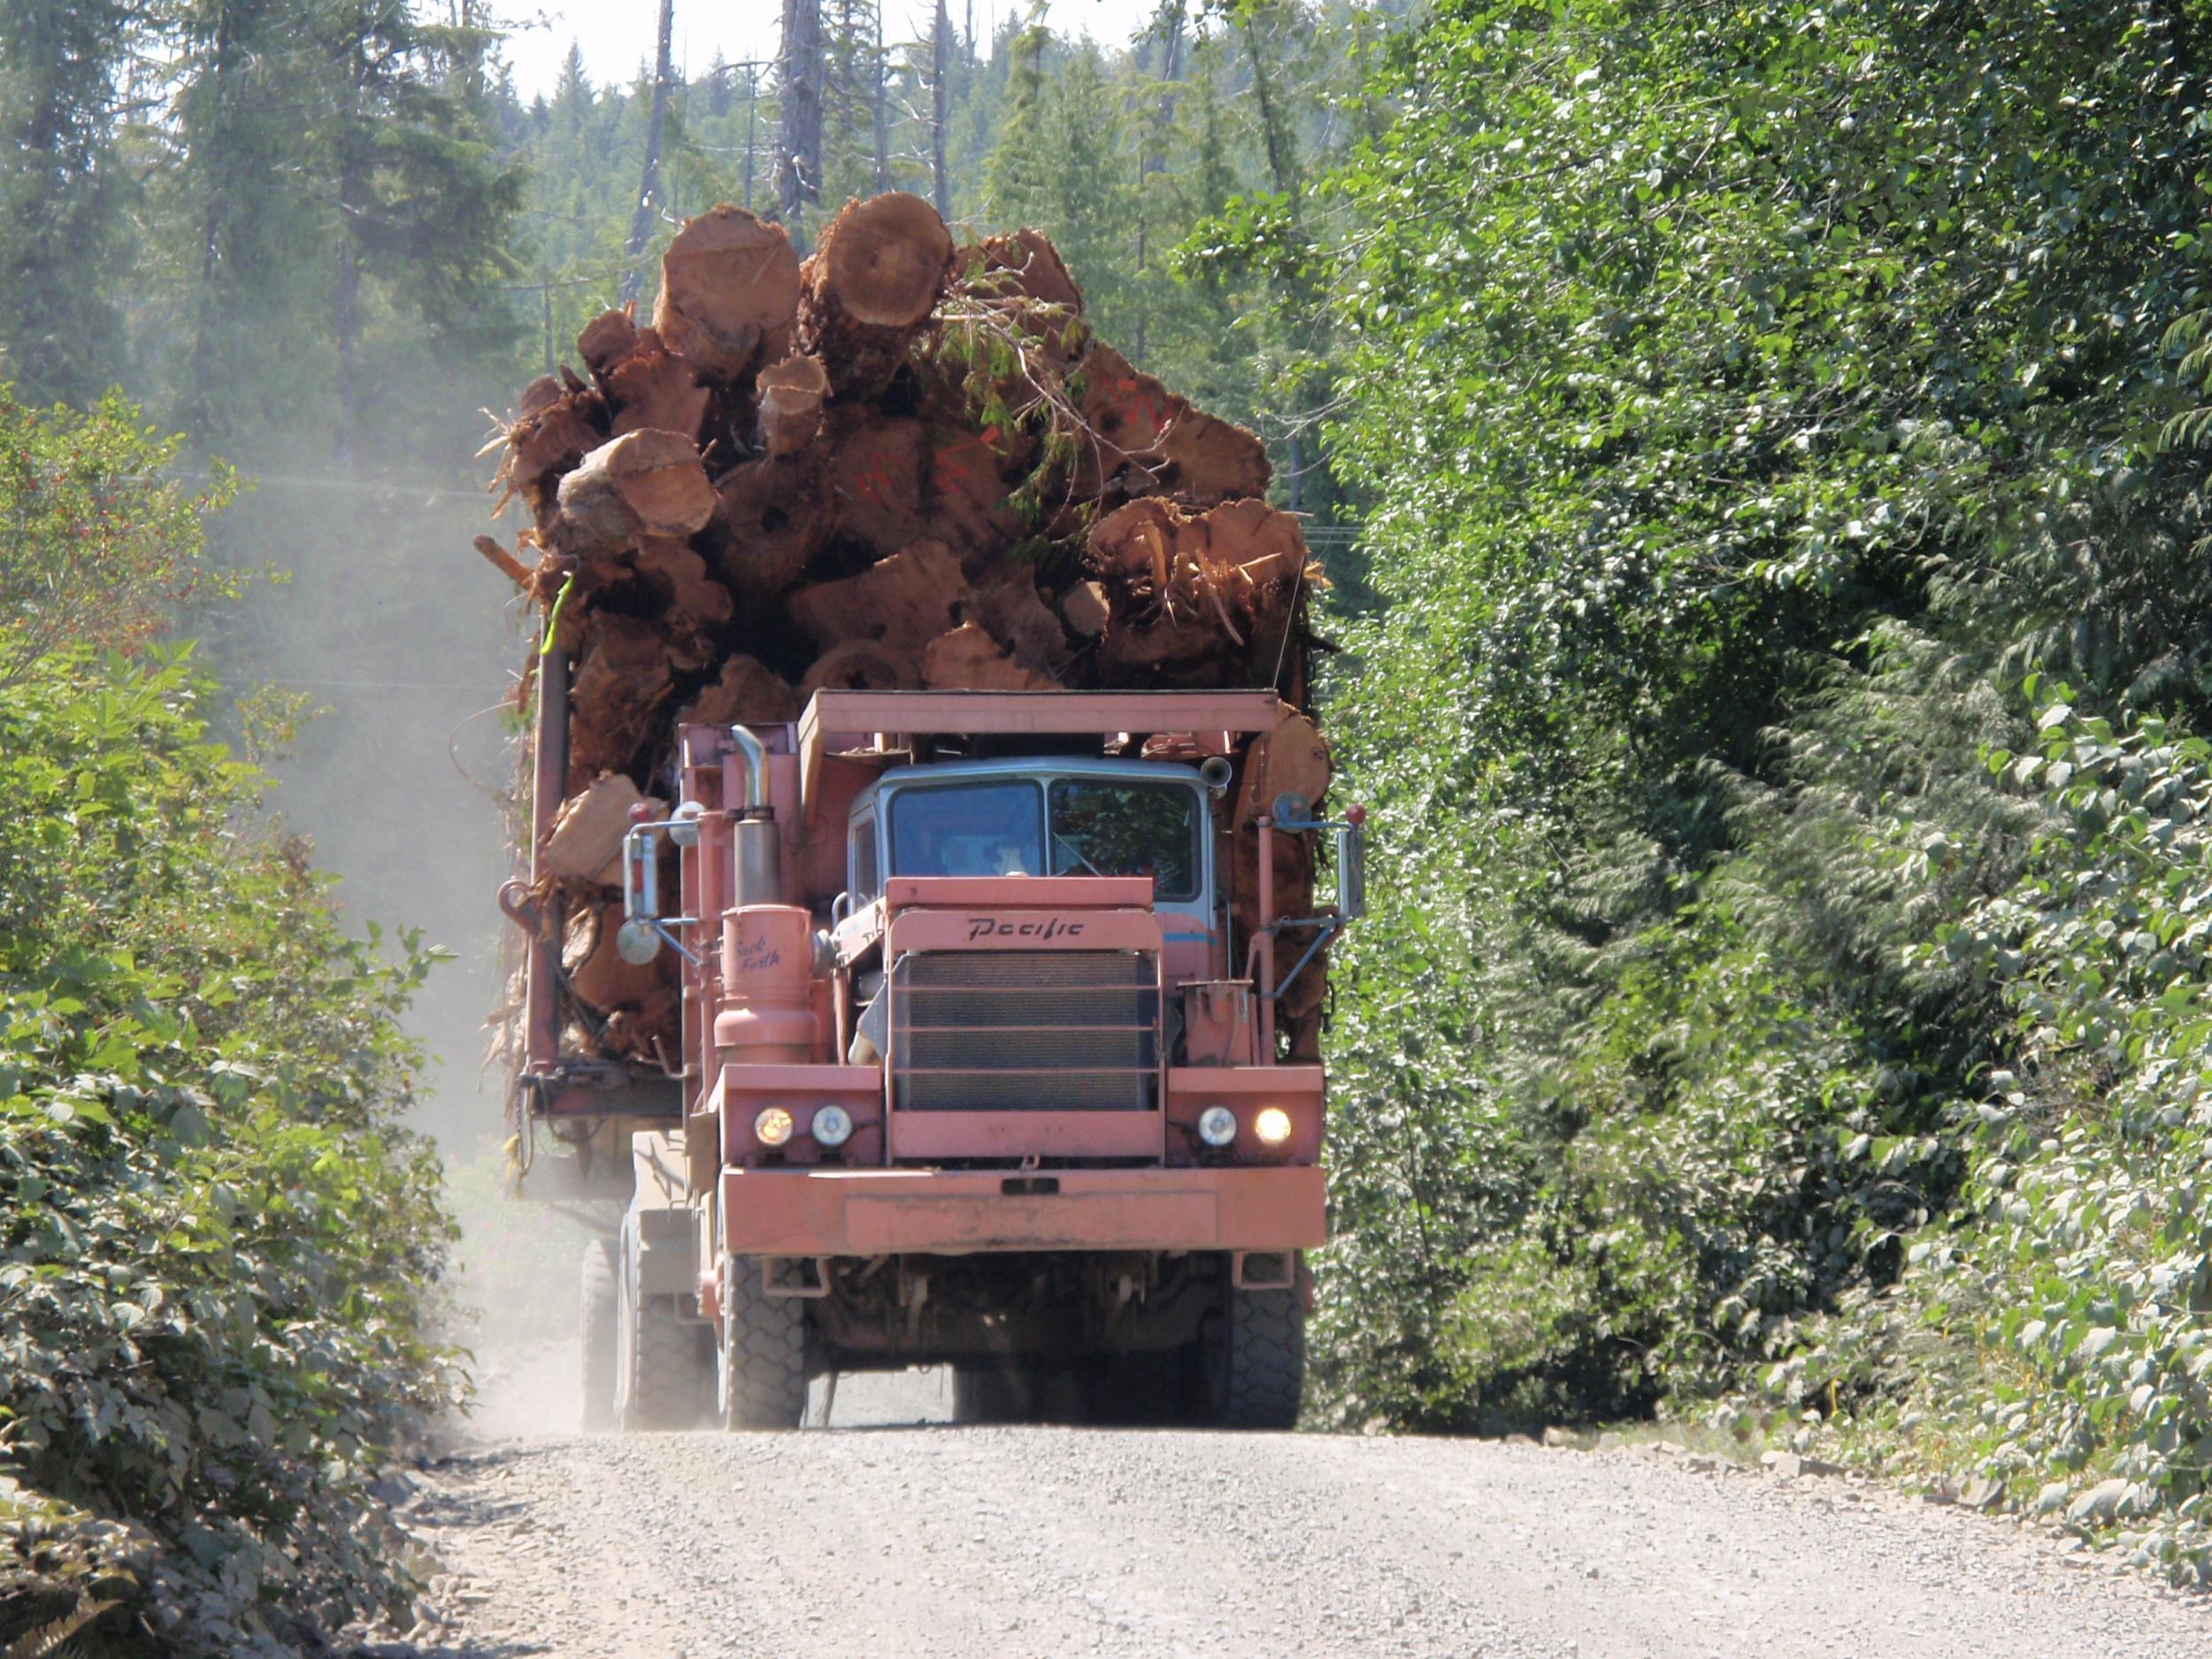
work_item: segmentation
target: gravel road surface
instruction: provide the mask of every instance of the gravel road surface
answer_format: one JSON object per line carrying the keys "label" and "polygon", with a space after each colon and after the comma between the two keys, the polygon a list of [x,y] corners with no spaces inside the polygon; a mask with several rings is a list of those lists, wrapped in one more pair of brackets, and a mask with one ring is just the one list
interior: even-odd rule
{"label": "gravel road surface", "polygon": [[1407,1659],[2202,1659],[2212,1655],[2212,1605],[2066,1554],[2047,1535],[1838,1477],[1774,1477],[1641,1451],[1589,1453],[1483,1441],[954,1426],[935,1377],[848,1379],[826,1428],[785,1435],[578,1436],[553,1363],[541,1356],[496,1378],[476,1425],[423,1471],[404,1517],[437,1558],[443,1631],[409,1651],[450,1659],[539,1653],[583,1659],[980,1659],[1376,1656]]}

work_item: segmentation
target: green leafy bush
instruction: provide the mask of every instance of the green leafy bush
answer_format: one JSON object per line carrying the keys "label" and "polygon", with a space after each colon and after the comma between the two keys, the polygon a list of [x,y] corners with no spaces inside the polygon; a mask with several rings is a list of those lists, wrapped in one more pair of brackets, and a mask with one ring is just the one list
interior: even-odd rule
{"label": "green leafy bush", "polygon": [[208,736],[206,686],[183,652],[142,648],[135,662],[51,646],[23,658],[0,712],[0,1645],[96,1599],[119,1602],[95,1629],[133,1651],[186,1655],[293,1653],[407,1591],[367,1482],[411,1415],[450,1399],[457,1379],[424,1326],[449,1237],[430,1148],[402,1127],[417,1058],[397,1020],[429,957],[409,938],[391,963],[377,941],[348,939],[302,847],[273,831],[259,811],[265,779]]}
{"label": "green leafy bush", "polygon": [[[1323,1262],[1321,1359],[1333,1410],[1346,1418],[1474,1425],[1708,1408],[1771,1377],[1778,1403],[1856,1424],[1928,1468],[1979,1465],[2062,1511],[2122,1475],[2077,1521],[2169,1527],[2147,1551],[2187,1566],[2202,1415],[2181,1315],[2203,1261],[2190,1233],[2203,966],[2192,944],[2201,872],[2182,777],[2212,709],[2212,612],[2200,460],[2160,442],[2196,400],[2182,358],[2201,318],[2208,46],[2196,9],[2074,0],[1868,0],[1706,8],[1582,0],[1563,5],[1447,4],[1395,54],[1396,125],[1326,187],[1353,226],[1335,280],[1348,341],[1331,462],[1365,497],[1364,552],[1330,718],[1379,828],[1374,915],[1340,953],[1333,1188],[1341,1241]],[[2034,720],[2019,687],[2039,672],[2131,733]],[[2139,813],[2107,800],[2135,766],[2157,795]]]}

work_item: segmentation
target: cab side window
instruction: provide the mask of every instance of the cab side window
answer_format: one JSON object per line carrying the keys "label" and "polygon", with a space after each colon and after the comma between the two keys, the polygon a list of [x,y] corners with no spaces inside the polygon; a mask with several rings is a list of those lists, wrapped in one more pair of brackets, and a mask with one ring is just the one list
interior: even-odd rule
{"label": "cab side window", "polygon": [[879,895],[880,883],[875,818],[872,814],[857,821],[853,828],[850,852],[850,870],[851,903],[856,910],[873,902]]}

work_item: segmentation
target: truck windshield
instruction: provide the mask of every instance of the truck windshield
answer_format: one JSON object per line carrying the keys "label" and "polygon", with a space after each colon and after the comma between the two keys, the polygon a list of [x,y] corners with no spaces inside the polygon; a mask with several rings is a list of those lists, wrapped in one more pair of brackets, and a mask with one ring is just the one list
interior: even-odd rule
{"label": "truck windshield", "polygon": [[1171,783],[1086,778],[1056,779],[1048,787],[1052,873],[1152,877],[1157,901],[1187,901],[1198,897],[1198,800],[1192,788]]}
{"label": "truck windshield", "polygon": [[895,796],[890,812],[891,871],[903,876],[981,877],[1041,873],[1044,869],[1041,797],[1034,782],[1020,780],[965,783],[904,789]]}

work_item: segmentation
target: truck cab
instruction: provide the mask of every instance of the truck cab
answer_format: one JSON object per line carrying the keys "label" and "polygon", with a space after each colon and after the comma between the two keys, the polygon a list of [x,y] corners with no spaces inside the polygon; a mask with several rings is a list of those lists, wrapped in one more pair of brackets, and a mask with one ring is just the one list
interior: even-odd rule
{"label": "truck cab", "polygon": [[[634,1193],[613,1262],[611,1354],[586,1357],[587,1380],[634,1426],[716,1418],[732,1429],[795,1426],[814,1374],[931,1363],[953,1368],[956,1415],[970,1421],[1066,1414],[1289,1427],[1300,1409],[1308,1283],[1302,1254],[1325,1241],[1322,1069],[1290,1061],[1276,1016],[1284,994],[1359,903],[1359,826],[1323,821],[1295,789],[1269,793],[1268,743],[1302,721],[1269,693],[823,693],[788,726],[685,728],[671,814],[632,827],[624,847],[625,954],[673,962],[684,1003],[680,1121],[633,1129]],[[1278,872],[1334,837],[1336,903],[1294,915],[1277,905]],[[537,1089],[541,1111],[588,1110],[589,1090],[563,1087],[557,1062]]]}

